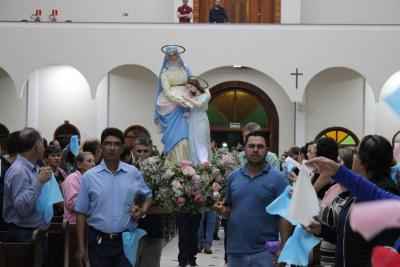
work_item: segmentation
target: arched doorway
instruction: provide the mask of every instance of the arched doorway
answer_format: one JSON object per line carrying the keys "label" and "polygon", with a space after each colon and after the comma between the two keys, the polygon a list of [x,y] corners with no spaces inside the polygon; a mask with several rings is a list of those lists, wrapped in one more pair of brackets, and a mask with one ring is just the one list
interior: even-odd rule
{"label": "arched doorway", "polygon": [[57,128],[54,133],[54,139],[58,141],[59,142],[62,149],[70,143],[70,140],[71,136],[76,135],[77,135],[80,140],[80,132],[77,127],[71,124],[70,124],[68,120],[66,120],[63,124],[58,127]]}
{"label": "arched doorway", "polygon": [[127,128],[124,133],[125,143],[125,145],[129,147],[133,147],[137,138],[144,137],[151,138],[150,134],[147,129],[142,126],[138,125],[134,125]]}
{"label": "arched doorway", "polygon": [[2,124],[0,124],[0,155],[3,155],[7,153],[7,140],[9,133],[9,131],[7,127]]}
{"label": "arched doorway", "polygon": [[247,82],[235,81],[229,81],[214,86],[210,91],[212,96],[207,113],[210,121],[211,133],[211,138],[220,146],[222,142],[226,142],[230,146],[235,146],[243,141],[242,133],[242,129],[244,125],[251,121],[258,122],[261,126],[263,131],[268,135],[270,144],[270,150],[275,153],[278,153],[279,137],[279,123],[278,114],[275,105],[265,92],[259,88]]}

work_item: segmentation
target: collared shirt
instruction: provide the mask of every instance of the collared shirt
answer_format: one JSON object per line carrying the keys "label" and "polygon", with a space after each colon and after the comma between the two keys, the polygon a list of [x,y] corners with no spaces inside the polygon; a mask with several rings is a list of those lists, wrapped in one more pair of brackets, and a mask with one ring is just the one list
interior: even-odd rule
{"label": "collared shirt", "polygon": [[77,170],[76,171],[67,176],[62,184],[62,190],[64,198],[64,218],[67,219],[70,224],[75,224],[76,222],[76,215],[74,209],[76,203],[82,177],[81,171]]}
{"label": "collared shirt", "polygon": [[22,156],[18,155],[15,161],[5,175],[4,193],[3,212],[3,218],[5,222],[14,224],[20,227],[32,228],[47,229],[48,225],[45,221],[43,213],[36,210],[36,202],[41,192],[42,184],[37,181],[38,173],[40,169],[38,165],[34,165]]}
{"label": "collared shirt", "polygon": [[[280,163],[278,158],[275,153],[269,151],[267,154],[265,161],[272,167],[275,169],[275,170],[280,171]],[[238,156],[241,166],[244,166],[247,162],[247,161],[244,150],[243,152],[242,150],[238,155]]]}
{"label": "collared shirt", "polygon": [[87,224],[96,229],[105,233],[119,233],[129,229],[134,222],[131,219],[130,213],[131,209],[134,205],[134,199],[136,195],[143,195],[147,197],[151,196],[151,190],[147,187],[139,170],[133,166],[120,162],[116,171],[114,174],[108,169],[103,160],[101,164],[85,172],[81,181],[78,197],[75,207],[75,211],[81,213],[88,215]]}
{"label": "collared shirt", "polygon": [[[182,15],[186,15],[192,13],[192,8],[190,6],[186,5],[187,6],[183,5],[181,6],[177,9],[177,13],[178,12]],[[191,19],[190,18],[186,18],[182,17],[183,18],[179,18],[179,22],[182,23],[190,23]]]}
{"label": "collared shirt", "polygon": [[278,216],[271,215],[265,212],[265,208],[283,192],[288,184],[287,180],[282,173],[275,170],[266,163],[264,169],[252,178],[248,175],[247,164],[245,166],[232,172],[229,177],[226,188],[225,202],[232,208],[228,218],[228,234],[227,253],[238,254],[251,254],[260,252],[265,250],[265,242],[279,239]]}

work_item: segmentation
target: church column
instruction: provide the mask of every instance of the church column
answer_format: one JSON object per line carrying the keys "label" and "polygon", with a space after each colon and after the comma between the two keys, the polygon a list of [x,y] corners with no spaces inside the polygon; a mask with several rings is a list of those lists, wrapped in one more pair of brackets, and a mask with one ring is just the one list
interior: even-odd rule
{"label": "church column", "polygon": [[374,96],[373,91],[369,83],[364,79],[364,136],[370,134],[374,134],[376,133],[375,124],[375,100]]}
{"label": "church column", "polygon": [[102,132],[108,125],[109,102],[108,94],[109,88],[109,75],[107,74],[101,81],[98,86],[96,94],[97,112],[97,136],[100,137]]}
{"label": "church column", "polygon": [[27,127],[32,127],[37,129],[38,127],[38,91],[39,75],[39,71],[37,70],[30,75],[26,84],[27,94]]}
{"label": "church column", "polygon": [[301,22],[301,1],[283,0],[281,0],[281,23],[284,24],[300,24]]}
{"label": "church column", "polygon": [[295,139],[294,141],[295,145],[301,147],[302,145],[303,147],[306,142],[306,120],[305,103],[303,102],[296,102],[295,105]]}

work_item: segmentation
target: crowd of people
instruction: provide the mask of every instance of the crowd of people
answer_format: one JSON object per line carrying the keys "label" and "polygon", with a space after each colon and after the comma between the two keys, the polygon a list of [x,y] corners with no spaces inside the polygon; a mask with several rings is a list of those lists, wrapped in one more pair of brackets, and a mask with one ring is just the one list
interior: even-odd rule
{"label": "crowd of people", "polygon": [[[242,167],[231,173],[226,188],[225,198],[215,204],[215,210],[200,214],[177,214],[180,239],[179,252],[180,266],[196,266],[196,254],[201,251],[212,253],[211,249],[217,218],[223,218],[228,266],[274,266],[281,250],[272,253],[265,248],[266,241],[281,240],[281,249],[294,230],[286,218],[270,215],[265,212],[265,207],[283,193],[287,185],[296,181],[298,173],[296,167],[287,171],[284,158],[289,157],[301,164],[305,161],[317,167],[312,182],[320,200],[321,214],[309,225],[304,225],[305,230],[322,239],[320,247],[321,256],[319,264],[323,266],[369,266],[374,246],[395,246],[400,236],[400,229],[388,229],[368,241],[350,227],[348,214],[355,203],[383,199],[400,199],[399,192],[400,171],[393,175],[394,162],[391,143],[382,136],[372,135],[365,136],[357,147],[339,147],[333,139],[327,137],[308,143],[303,147],[291,147],[280,159],[268,149],[268,141],[257,123],[249,123],[243,128],[244,150],[239,155]],[[113,266],[131,266],[124,255],[120,233],[130,228],[132,223],[138,221],[138,227],[146,231],[147,235],[139,240],[136,266],[160,266],[164,222],[161,214],[150,214],[142,218],[150,206],[152,191],[145,184],[139,170],[133,166],[138,159],[148,157],[157,153],[150,139],[138,137],[133,148],[125,148],[123,133],[115,128],[104,129],[101,141],[89,140],[81,145],[81,152],[73,158],[73,168],[69,166],[69,145],[62,149],[56,141],[46,146],[39,132],[31,127],[9,134],[7,145],[8,154],[1,157],[2,171],[2,214],[1,227],[7,229],[6,242],[31,242],[33,229],[46,230],[49,225],[44,219],[42,213],[37,211],[35,203],[44,184],[55,176],[65,201],[54,205],[54,215],[62,215],[72,224],[76,223],[78,231],[78,258],[82,261],[90,260],[91,266],[104,266],[108,262]],[[83,237],[88,234],[87,246]],[[88,224],[88,233],[84,232]]]}
{"label": "crowd of people", "polygon": [[[237,154],[241,167],[231,172],[227,181],[224,198],[218,199],[209,211],[193,213],[182,211],[175,215],[179,234],[178,250],[178,266],[197,266],[196,256],[198,252],[212,254],[212,241],[219,224],[219,218],[224,228],[225,262],[231,267],[274,266],[279,262],[286,263],[279,256],[295,232],[290,218],[267,213],[265,208],[286,193],[290,197],[291,191],[286,190],[302,176],[300,170],[305,164],[314,168],[309,183],[318,198],[320,212],[303,228],[322,240],[320,247],[313,250],[321,254],[320,260],[314,255],[313,263],[325,266],[370,266],[375,246],[390,246],[400,249],[400,229],[388,229],[368,241],[349,225],[349,215],[353,207],[360,202],[384,199],[399,199],[400,169],[394,160],[392,145],[384,137],[376,135],[365,136],[357,147],[340,147],[332,138],[324,137],[306,144],[302,147],[291,147],[280,158],[269,149],[269,140],[258,123],[250,122],[243,127],[244,150]],[[36,207],[42,196],[44,185],[54,180],[63,199],[51,207],[54,215],[62,216],[77,228],[77,261],[82,264],[89,261],[91,266],[120,266],[155,267],[160,266],[164,228],[163,216],[159,214],[147,214],[152,203],[153,191],[146,185],[137,162],[158,153],[149,138],[137,138],[132,148],[124,146],[124,136],[121,130],[114,128],[104,128],[100,140],[85,140],[76,152],[76,143],[64,144],[54,140],[48,145],[36,129],[26,128],[8,135],[7,154],[1,157],[1,202],[2,214],[1,227],[7,230],[5,242],[30,242],[34,229],[47,230],[50,222],[44,212]],[[186,50],[182,46],[168,45],[162,48],[164,59],[161,67],[157,89],[154,117],[154,121],[162,134],[163,152],[166,166],[175,166],[184,161],[189,161],[195,166],[209,165],[213,158],[208,117],[206,113],[211,96],[206,81],[192,74],[180,55]],[[123,234],[128,232],[136,237],[127,250]],[[47,252],[47,236],[43,234],[43,245],[44,257]],[[147,232],[143,237],[139,229]]]}

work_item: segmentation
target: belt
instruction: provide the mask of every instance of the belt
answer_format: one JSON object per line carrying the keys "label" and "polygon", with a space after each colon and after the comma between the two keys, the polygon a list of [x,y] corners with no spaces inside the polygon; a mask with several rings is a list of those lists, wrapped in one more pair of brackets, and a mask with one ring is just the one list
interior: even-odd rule
{"label": "belt", "polygon": [[100,237],[109,240],[118,240],[122,238],[122,232],[118,233],[105,233],[94,228],[90,226],[89,225],[89,229],[94,232]]}

